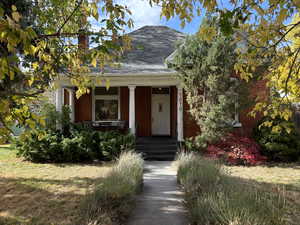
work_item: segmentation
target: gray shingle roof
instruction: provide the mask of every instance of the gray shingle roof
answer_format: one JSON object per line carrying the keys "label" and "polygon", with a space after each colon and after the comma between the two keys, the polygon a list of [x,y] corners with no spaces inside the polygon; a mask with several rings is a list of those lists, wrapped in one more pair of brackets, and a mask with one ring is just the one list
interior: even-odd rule
{"label": "gray shingle roof", "polygon": [[145,26],[128,34],[131,38],[132,49],[124,54],[122,59],[120,68],[113,68],[109,67],[105,68],[104,73],[113,74],[145,74],[143,73],[151,74],[174,73],[174,70],[168,69],[165,63],[165,59],[172,54],[175,50],[176,44],[183,40],[186,36],[185,34],[170,28],[166,26]]}

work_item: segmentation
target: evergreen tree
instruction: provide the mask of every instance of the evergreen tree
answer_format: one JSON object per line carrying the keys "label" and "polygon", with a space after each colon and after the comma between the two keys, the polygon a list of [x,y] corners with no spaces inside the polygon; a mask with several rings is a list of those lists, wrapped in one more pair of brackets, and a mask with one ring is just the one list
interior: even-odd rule
{"label": "evergreen tree", "polygon": [[[197,123],[202,132],[195,138],[196,143],[201,147],[205,147],[207,143],[217,140],[229,130],[233,125],[234,115],[237,109],[237,102],[242,93],[245,89],[241,88],[242,82],[234,76],[234,65],[236,62],[237,56],[235,52],[236,46],[232,41],[232,38],[220,34],[209,40],[198,34],[187,37],[184,43],[178,47],[174,57],[168,65],[179,72],[179,77],[184,84],[184,89],[187,96],[187,101],[190,107],[190,113]],[[201,26],[216,26],[214,17],[205,21]]]}

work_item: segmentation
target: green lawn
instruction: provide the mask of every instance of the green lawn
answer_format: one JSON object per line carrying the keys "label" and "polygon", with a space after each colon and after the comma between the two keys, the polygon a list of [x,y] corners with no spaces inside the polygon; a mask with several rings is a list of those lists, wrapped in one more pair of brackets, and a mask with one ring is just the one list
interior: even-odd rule
{"label": "green lawn", "polygon": [[97,184],[101,183],[101,179],[105,176],[110,169],[110,165],[96,164],[37,164],[24,161],[16,156],[16,152],[8,145],[2,146],[0,148],[0,225],[18,224],[43,225],[52,224],[63,225],[74,224],[77,220],[79,215],[80,205],[87,191]]}
{"label": "green lawn", "polygon": [[245,181],[246,183],[251,185],[255,185],[266,190],[275,192],[283,189],[286,193],[287,203],[289,210],[287,217],[290,225],[299,225],[300,217],[300,163],[295,163],[291,164],[271,164],[267,166],[256,166],[252,167],[234,166],[224,166],[230,172],[232,176],[238,177]]}

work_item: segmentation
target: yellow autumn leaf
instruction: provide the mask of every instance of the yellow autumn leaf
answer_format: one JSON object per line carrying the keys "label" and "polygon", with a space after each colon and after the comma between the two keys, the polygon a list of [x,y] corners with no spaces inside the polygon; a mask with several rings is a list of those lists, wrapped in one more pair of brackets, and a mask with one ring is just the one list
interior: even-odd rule
{"label": "yellow autumn leaf", "polygon": [[288,10],[286,9],[282,9],[280,12],[278,18],[277,16],[277,21],[278,23],[282,23],[286,17],[288,12]]}
{"label": "yellow autumn leaf", "polygon": [[93,58],[91,63],[92,65],[92,66],[96,67],[97,65],[97,58]]}
{"label": "yellow autumn leaf", "polygon": [[19,22],[19,21],[21,17],[21,15],[17,12],[13,12],[12,14],[12,18],[17,22]]}
{"label": "yellow autumn leaf", "polygon": [[10,80],[14,80],[15,73],[14,72],[10,70],[9,74]]}
{"label": "yellow autumn leaf", "polygon": [[44,118],[43,118],[39,120],[39,122],[44,128],[46,126],[46,122]]}
{"label": "yellow autumn leaf", "polygon": [[110,80],[108,79],[106,79],[106,89],[108,90],[110,87]]}
{"label": "yellow autumn leaf", "polygon": [[38,138],[39,141],[42,140],[43,137],[45,136],[44,133],[40,132],[39,131]]}
{"label": "yellow autumn leaf", "polygon": [[34,81],[34,77],[31,77],[28,81],[29,86],[33,86],[32,85]]}
{"label": "yellow autumn leaf", "polygon": [[36,70],[39,66],[38,62],[36,62],[32,63],[33,70],[34,68]]}
{"label": "yellow autumn leaf", "polygon": [[273,126],[272,129],[272,133],[279,133],[281,130],[282,129],[281,126],[277,125],[275,126]]}
{"label": "yellow autumn leaf", "polygon": [[17,7],[14,5],[11,6],[11,7],[13,11],[17,11]]}

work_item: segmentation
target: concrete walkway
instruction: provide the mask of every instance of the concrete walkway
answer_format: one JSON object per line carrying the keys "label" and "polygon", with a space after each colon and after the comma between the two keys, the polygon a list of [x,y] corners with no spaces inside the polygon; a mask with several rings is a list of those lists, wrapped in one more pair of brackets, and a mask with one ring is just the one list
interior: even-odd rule
{"label": "concrete walkway", "polygon": [[188,225],[186,217],[186,213],[182,203],[183,199],[183,193],[179,189],[176,180],[176,171],[170,167],[172,162],[160,161],[149,161],[145,163],[144,186],[143,192],[137,197],[137,203],[136,208],[129,219],[128,225]]}

